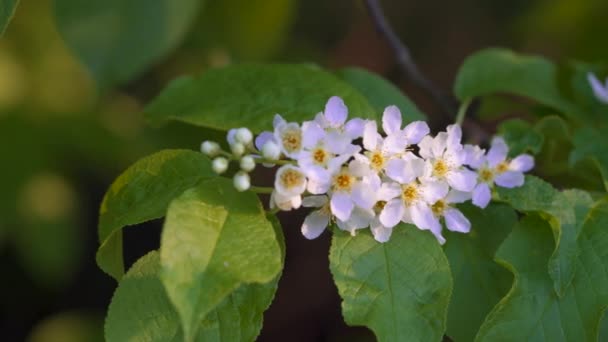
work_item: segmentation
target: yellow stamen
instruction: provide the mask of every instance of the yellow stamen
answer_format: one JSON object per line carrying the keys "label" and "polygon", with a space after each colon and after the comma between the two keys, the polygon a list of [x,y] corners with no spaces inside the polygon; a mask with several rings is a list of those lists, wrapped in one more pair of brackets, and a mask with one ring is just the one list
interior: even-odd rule
{"label": "yellow stamen", "polygon": [[481,181],[487,183],[492,182],[494,177],[494,173],[489,169],[485,168],[481,170],[480,169],[479,176]]}
{"label": "yellow stamen", "polygon": [[403,200],[406,204],[408,206],[418,199],[419,195],[418,186],[416,183],[410,183],[410,184],[403,186],[402,187],[402,198]]}
{"label": "yellow stamen", "polygon": [[384,167],[385,163],[385,159],[381,152],[377,151],[374,151],[370,157],[370,163],[373,169],[376,170],[380,170]]}
{"label": "yellow stamen", "polygon": [[440,159],[441,160],[436,161],[433,166],[433,175],[436,177],[440,178],[444,178],[448,172],[449,170],[449,166],[445,161]]}
{"label": "yellow stamen", "polygon": [[350,191],[351,188],[355,180],[351,175],[345,172],[342,172],[337,175],[334,178],[333,186],[334,190],[343,191]]}
{"label": "yellow stamen", "polygon": [[441,216],[446,208],[448,207],[446,203],[442,200],[438,200],[436,203],[431,206],[431,208],[433,212],[436,216]]}
{"label": "yellow stamen", "polygon": [[304,180],[304,175],[301,173],[295,170],[291,169],[287,169],[286,171],[281,174],[280,179],[283,186],[288,189],[291,188],[298,186],[302,184]]}
{"label": "yellow stamen", "polygon": [[282,143],[285,149],[289,152],[295,152],[301,150],[301,134],[300,130],[296,129],[289,129],[283,132],[282,139]]}
{"label": "yellow stamen", "polygon": [[500,163],[496,166],[496,172],[500,174],[501,173],[503,173],[507,171],[509,167],[509,165],[508,161],[504,161]]}

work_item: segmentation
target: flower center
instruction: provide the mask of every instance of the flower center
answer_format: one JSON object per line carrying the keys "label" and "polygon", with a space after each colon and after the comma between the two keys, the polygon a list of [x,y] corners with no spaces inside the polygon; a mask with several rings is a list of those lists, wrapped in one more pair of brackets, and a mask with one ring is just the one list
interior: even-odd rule
{"label": "flower center", "polygon": [[354,177],[349,174],[345,172],[342,172],[335,176],[333,184],[334,191],[350,191],[351,188],[355,180]]}
{"label": "flower center", "polygon": [[290,153],[299,151],[301,148],[301,131],[297,129],[289,129],[284,131],[282,137],[282,143],[285,149]]}
{"label": "flower center", "polygon": [[302,184],[304,180],[304,175],[300,172],[296,170],[292,169],[287,169],[286,171],[281,174],[280,179],[283,186],[288,189],[291,188],[298,186]]}
{"label": "flower center", "polygon": [[317,148],[313,151],[312,155],[313,161],[317,164],[321,165],[325,165],[329,156],[329,154],[323,149],[321,148]]}
{"label": "flower center", "polygon": [[501,173],[503,173],[507,171],[509,167],[509,163],[506,161],[504,161],[500,163],[496,166],[496,172],[500,174]]}
{"label": "flower center", "polygon": [[433,166],[433,175],[438,178],[444,178],[448,172],[449,170],[449,166],[444,160],[440,159],[441,160],[436,161]]}
{"label": "flower center", "polygon": [[493,181],[494,175],[492,171],[489,169],[485,168],[480,170],[479,175],[481,181],[487,183],[489,183]]}
{"label": "flower center", "polygon": [[436,216],[441,216],[446,208],[448,207],[446,203],[442,200],[438,200],[436,203],[431,206],[431,208],[433,212]]}
{"label": "flower center", "polygon": [[370,163],[373,169],[377,171],[382,169],[384,167],[385,163],[385,159],[381,152],[377,151],[374,151],[370,157]]}
{"label": "flower center", "polygon": [[419,196],[419,192],[418,185],[415,183],[410,183],[410,184],[403,186],[402,187],[402,193],[401,195],[403,200],[407,206],[409,206],[414,203],[413,202],[417,200]]}

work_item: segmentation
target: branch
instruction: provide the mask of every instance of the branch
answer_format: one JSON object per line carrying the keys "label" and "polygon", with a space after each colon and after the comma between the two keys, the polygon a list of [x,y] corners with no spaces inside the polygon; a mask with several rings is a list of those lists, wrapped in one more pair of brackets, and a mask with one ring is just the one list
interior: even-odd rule
{"label": "branch", "polygon": [[438,104],[449,119],[453,121],[458,105],[457,101],[445,94],[428,79],[422,73],[412,58],[409,50],[400,40],[389,24],[385,17],[380,4],[378,0],[364,0],[371,19],[377,31],[387,42],[395,55],[397,64],[412,82],[432,97],[434,101]]}

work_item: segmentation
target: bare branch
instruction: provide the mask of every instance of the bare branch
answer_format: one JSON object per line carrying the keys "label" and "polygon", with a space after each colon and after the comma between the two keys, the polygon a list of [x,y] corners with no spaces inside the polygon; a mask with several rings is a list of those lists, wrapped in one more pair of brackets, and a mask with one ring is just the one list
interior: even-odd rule
{"label": "bare branch", "polygon": [[385,39],[395,54],[397,64],[412,82],[417,86],[424,90],[441,108],[446,116],[451,120],[455,119],[455,114],[458,107],[457,101],[444,93],[422,74],[418,67],[412,58],[409,49],[404,45],[391,27],[385,17],[380,4],[378,0],[364,0],[371,19],[380,35]]}

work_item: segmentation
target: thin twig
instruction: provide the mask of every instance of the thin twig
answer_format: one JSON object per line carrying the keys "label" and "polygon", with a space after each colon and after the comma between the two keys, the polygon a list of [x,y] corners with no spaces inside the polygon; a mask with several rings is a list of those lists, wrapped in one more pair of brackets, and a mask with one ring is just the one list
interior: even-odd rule
{"label": "thin twig", "polygon": [[428,79],[422,73],[412,58],[409,50],[401,41],[388,22],[385,16],[378,0],[364,0],[371,19],[380,35],[385,38],[390,47],[394,52],[397,64],[413,83],[428,93],[441,108],[446,116],[452,121],[455,117],[455,113],[458,106],[457,101],[444,93]]}

